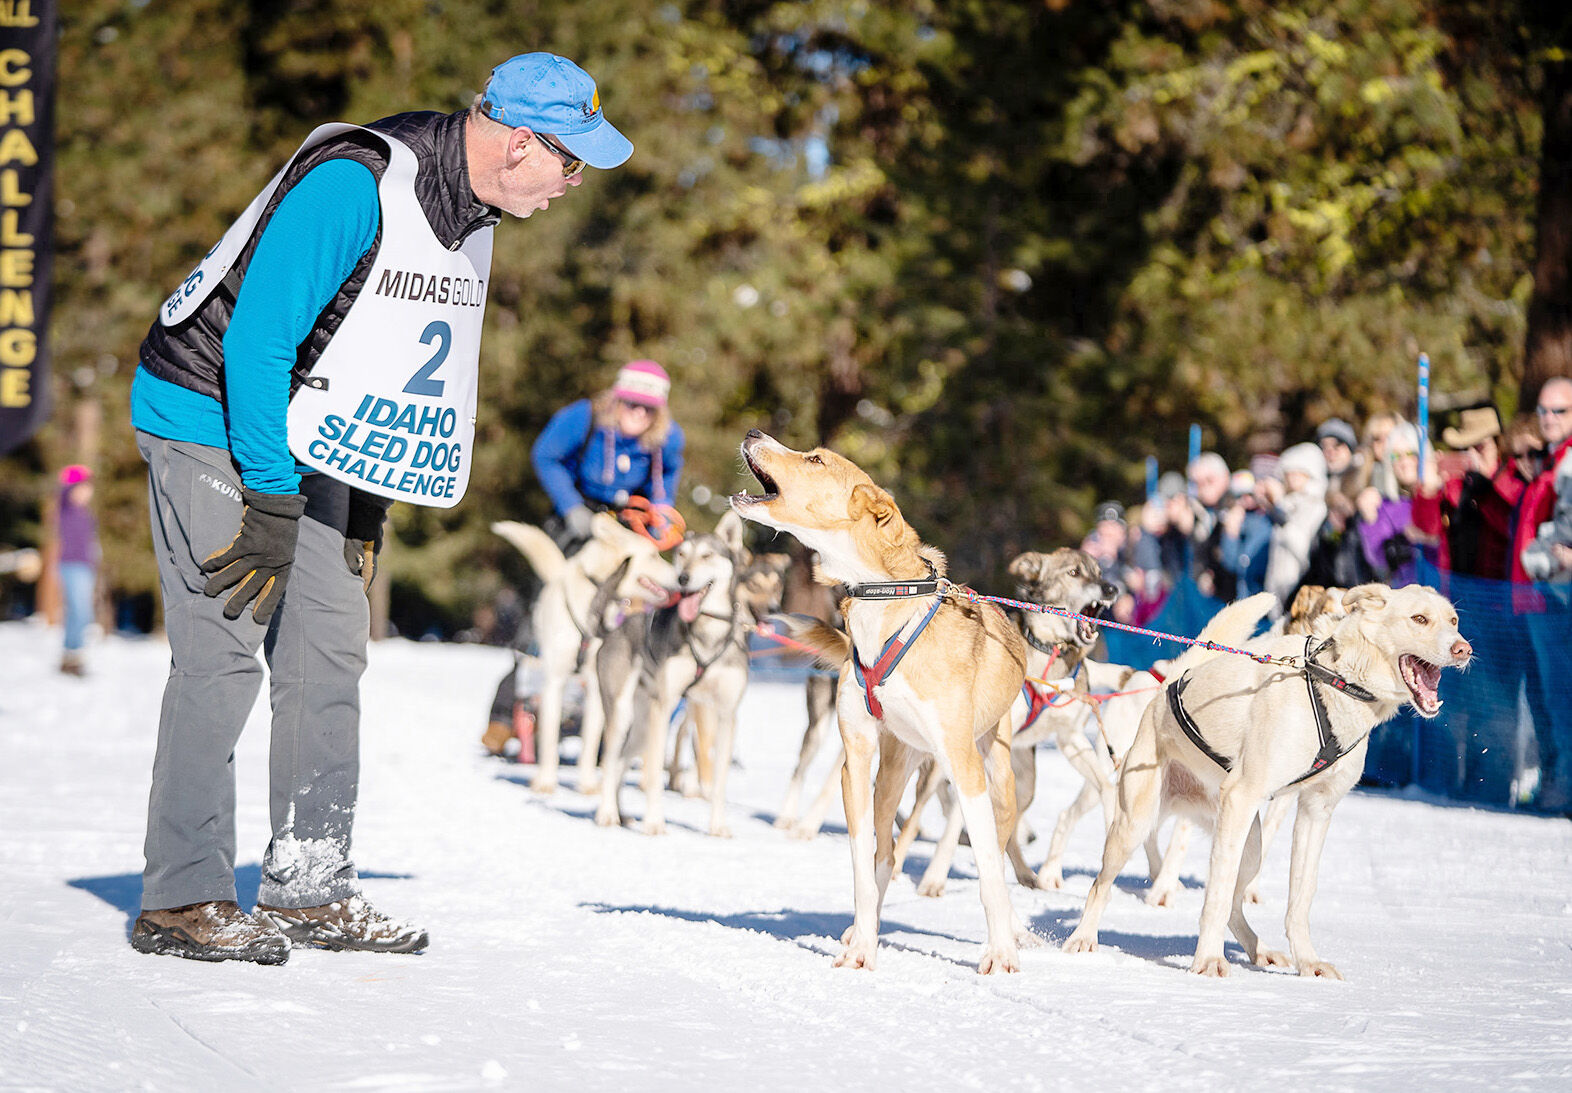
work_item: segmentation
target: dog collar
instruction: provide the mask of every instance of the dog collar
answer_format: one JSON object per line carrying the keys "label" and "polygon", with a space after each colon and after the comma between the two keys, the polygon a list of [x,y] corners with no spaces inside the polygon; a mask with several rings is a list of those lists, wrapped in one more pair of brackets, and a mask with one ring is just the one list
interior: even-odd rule
{"label": "dog collar", "polygon": [[930,576],[926,579],[902,581],[871,582],[847,587],[846,594],[849,598],[867,600],[884,601],[916,598],[939,594],[941,582],[932,564],[925,562]]}

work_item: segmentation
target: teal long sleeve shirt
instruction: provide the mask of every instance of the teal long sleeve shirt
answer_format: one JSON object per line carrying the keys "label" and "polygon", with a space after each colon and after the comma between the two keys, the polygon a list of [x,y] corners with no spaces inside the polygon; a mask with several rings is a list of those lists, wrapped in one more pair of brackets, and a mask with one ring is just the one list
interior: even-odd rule
{"label": "teal long sleeve shirt", "polygon": [[376,179],[370,170],[354,160],[332,159],[311,170],[285,195],[261,236],[243,280],[224,339],[224,402],[182,387],[139,368],[132,389],[132,426],[160,437],[229,449],[238,465],[245,487],[264,493],[297,493],[301,474],[287,446],[286,423],[291,373],[298,349],[323,311],[376,239],[381,218]]}

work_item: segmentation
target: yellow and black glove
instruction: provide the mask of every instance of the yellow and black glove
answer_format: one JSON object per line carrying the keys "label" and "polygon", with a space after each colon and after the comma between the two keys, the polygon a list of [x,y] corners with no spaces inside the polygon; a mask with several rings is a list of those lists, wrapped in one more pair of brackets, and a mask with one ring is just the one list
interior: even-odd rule
{"label": "yellow and black glove", "polygon": [[267,624],[283,596],[294,557],[298,535],[298,523],[306,504],[305,494],[268,494],[242,489],[244,505],[239,533],[227,547],[209,556],[201,565],[201,570],[211,575],[203,588],[205,596],[216,597],[227,589],[234,588],[223,609],[226,619],[237,619],[248,604],[255,600],[253,615],[258,623]]}
{"label": "yellow and black glove", "polygon": [[350,572],[361,576],[364,588],[368,591],[375,575],[377,558],[384,544],[384,531],[386,515],[393,501],[351,489],[345,535],[344,556]]}

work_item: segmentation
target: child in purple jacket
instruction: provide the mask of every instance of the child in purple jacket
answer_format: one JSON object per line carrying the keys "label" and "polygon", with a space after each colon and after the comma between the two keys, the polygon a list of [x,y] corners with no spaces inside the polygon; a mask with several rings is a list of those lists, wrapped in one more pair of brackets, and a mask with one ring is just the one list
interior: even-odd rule
{"label": "child in purple jacket", "polygon": [[97,566],[100,558],[96,521],[90,506],[93,491],[92,472],[84,465],[74,464],[62,469],[59,475],[60,489],[57,519],[59,554],[59,573],[64,605],[65,624],[61,672],[79,677],[85,673],[81,651],[83,647],[86,628],[93,618]]}

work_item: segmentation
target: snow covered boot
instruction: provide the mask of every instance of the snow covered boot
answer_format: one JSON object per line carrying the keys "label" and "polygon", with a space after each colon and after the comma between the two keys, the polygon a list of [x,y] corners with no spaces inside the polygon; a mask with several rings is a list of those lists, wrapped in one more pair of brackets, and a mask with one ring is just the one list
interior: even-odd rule
{"label": "snow covered boot", "polygon": [[264,964],[283,964],[288,960],[290,943],[271,923],[245,914],[233,900],[198,903],[170,909],[144,910],[134,924],[131,940],[132,947],[141,953],[173,955],[203,961],[239,960]]}
{"label": "snow covered boot", "polygon": [[82,677],[86,675],[86,668],[81,654],[76,651],[67,651],[63,654],[60,669],[61,673],[77,677]]}
{"label": "snow covered boot", "polygon": [[282,908],[257,904],[258,916],[269,920],[293,942],[331,950],[346,950],[399,953],[415,953],[428,945],[428,932],[410,924],[395,921],[374,908],[359,894],[329,904],[310,908]]}

